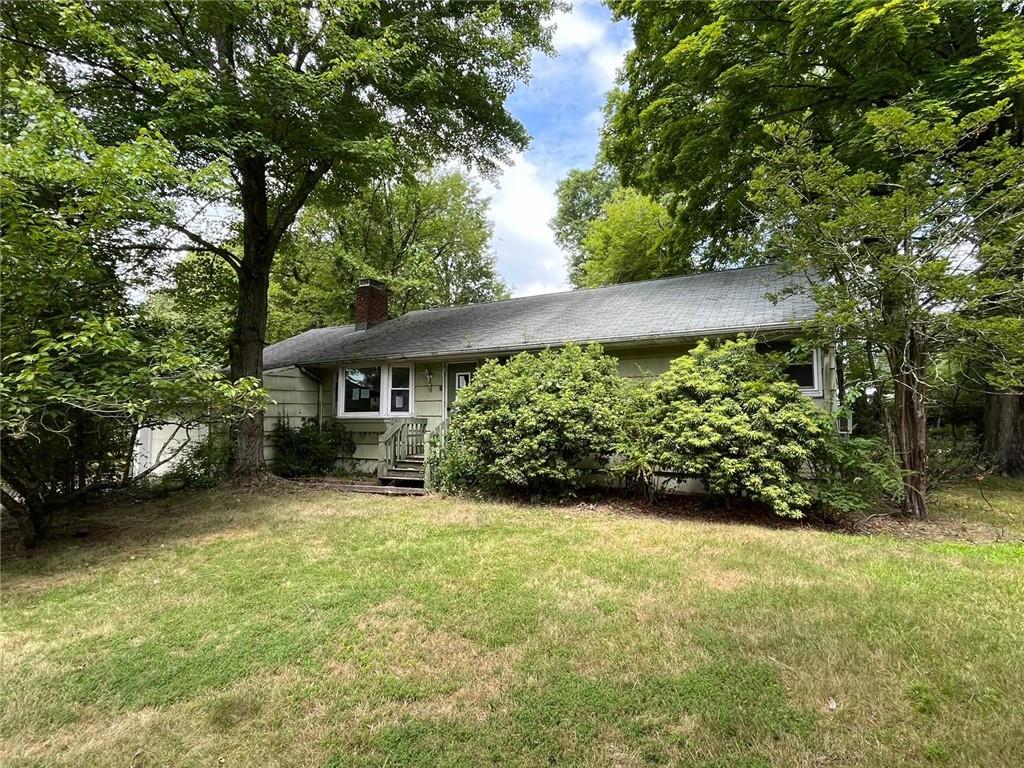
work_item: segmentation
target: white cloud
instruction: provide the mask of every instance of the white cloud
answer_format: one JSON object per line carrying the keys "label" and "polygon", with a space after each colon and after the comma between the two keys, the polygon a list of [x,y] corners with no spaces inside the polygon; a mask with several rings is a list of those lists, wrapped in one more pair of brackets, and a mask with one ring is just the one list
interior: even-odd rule
{"label": "white cloud", "polygon": [[560,52],[574,48],[588,48],[604,39],[606,33],[605,26],[590,19],[581,10],[582,4],[576,3],[570,11],[557,14],[554,19],[555,29],[552,39],[555,49]]}
{"label": "white cloud", "polygon": [[532,281],[518,288],[514,294],[517,297],[540,295],[565,291],[571,288],[566,281],[558,283],[554,282]]}
{"label": "white cloud", "polygon": [[548,223],[556,211],[555,186],[558,179],[554,173],[543,173],[541,168],[519,153],[504,172],[497,183],[485,181],[481,184],[483,193],[491,199],[490,214],[494,228],[494,245],[500,270],[516,296],[563,289],[568,285],[564,255],[556,244]]}
{"label": "white cloud", "polygon": [[[611,34],[612,28],[608,23],[596,20],[584,10],[589,4],[576,1],[570,11],[557,14],[554,19],[555,30],[551,41],[561,58],[573,60],[562,64],[585,67],[585,74],[602,93],[614,86],[616,74],[632,44],[630,40],[615,40]],[[583,61],[575,61],[581,54]]]}
{"label": "white cloud", "polygon": [[485,192],[491,192],[491,210],[495,220],[505,227],[512,228],[521,239],[542,245],[553,241],[548,222],[556,213],[556,204],[554,196],[555,181],[541,176],[540,169],[521,154],[516,154],[512,164],[504,171],[497,185],[484,183]]}
{"label": "white cloud", "polygon": [[530,151],[515,156],[495,182],[481,181],[482,192],[491,199],[490,215],[494,228],[493,244],[501,274],[517,297],[568,289],[566,256],[556,244],[548,223],[556,213],[556,184],[571,167],[582,167],[593,161],[603,120],[602,105],[606,91],[614,86],[615,76],[631,43],[628,24],[612,22],[608,9],[595,2],[576,2],[571,11],[558,14],[554,21],[553,44],[559,56],[535,55],[532,63],[533,79],[517,88],[508,105],[534,135]]}
{"label": "white cloud", "polygon": [[591,76],[602,91],[607,91],[615,85],[616,75],[624,60],[625,56],[632,47],[632,41],[619,45],[609,42],[605,42],[591,49],[588,53],[588,61]]}

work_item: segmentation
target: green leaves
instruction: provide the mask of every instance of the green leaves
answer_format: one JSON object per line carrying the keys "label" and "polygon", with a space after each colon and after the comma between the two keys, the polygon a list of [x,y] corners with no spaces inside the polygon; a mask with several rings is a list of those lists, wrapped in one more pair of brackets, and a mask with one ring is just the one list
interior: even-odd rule
{"label": "green leaves", "polygon": [[521,491],[544,495],[566,495],[581,487],[588,476],[609,460],[619,433],[622,382],[613,359],[604,355],[596,344],[585,349],[570,344],[563,349],[519,354],[506,362],[488,361],[476,371],[470,384],[460,391],[451,416],[451,424],[436,476],[445,490]]}
{"label": "green leaves", "polygon": [[655,466],[703,481],[710,493],[731,497],[745,495],[768,504],[778,516],[799,517],[816,499],[812,482],[801,474],[826,447],[835,431],[830,419],[782,375],[779,359],[757,353],[755,340],[742,338],[717,345],[705,341],[673,362],[669,370],[652,383],[652,405],[644,420]]}
{"label": "green leaves", "polygon": [[189,177],[173,165],[174,148],[156,132],[142,129],[133,140],[106,146],[45,85],[5,74],[3,144],[0,148],[0,194],[3,198],[2,309],[0,372],[0,423],[5,449],[2,455],[5,482],[34,513],[37,526],[46,518],[40,511],[92,488],[126,483],[131,479],[135,433],[140,427],[171,422],[185,425],[241,418],[262,408],[267,397],[254,378],[231,383],[221,373],[217,362],[200,354],[179,339],[154,331],[139,319],[129,298],[130,291],[147,287],[152,276],[151,252],[160,247],[161,228],[173,215],[161,192]]}
{"label": "green leaves", "polygon": [[602,215],[589,224],[581,245],[585,257],[580,282],[581,287],[591,287],[678,274],[682,265],[670,259],[666,243],[671,221],[668,211],[662,204],[632,189],[618,188],[601,208]]}
{"label": "green leaves", "polygon": [[355,285],[360,277],[374,277],[388,283],[393,315],[419,309],[481,302],[507,298],[507,289],[498,276],[490,248],[491,226],[487,216],[487,203],[476,184],[462,173],[426,173],[410,179],[376,181],[343,201],[323,200],[305,211],[283,249],[271,280],[269,338],[282,339],[310,328],[351,322]]}
{"label": "green leaves", "polygon": [[838,161],[857,170],[887,171],[892,153],[878,152],[872,141],[880,136],[866,116],[894,105],[920,115],[927,104],[940,106],[959,118],[1009,97],[1013,106],[974,143],[999,135],[1018,135],[1022,124],[1021,63],[1024,58],[1024,32],[1019,15],[994,2],[960,0],[939,4],[865,1],[836,3],[647,3],[619,0],[610,4],[617,14],[632,21],[636,45],[627,57],[623,91],[609,98],[610,113],[603,136],[603,151],[625,183],[655,197],[670,196],[673,201],[673,239],[680,253],[700,252],[703,266],[764,257],[745,235],[759,229],[759,211],[747,204],[747,188],[762,151],[775,151],[771,125],[779,121],[805,130],[815,151],[831,146]]}

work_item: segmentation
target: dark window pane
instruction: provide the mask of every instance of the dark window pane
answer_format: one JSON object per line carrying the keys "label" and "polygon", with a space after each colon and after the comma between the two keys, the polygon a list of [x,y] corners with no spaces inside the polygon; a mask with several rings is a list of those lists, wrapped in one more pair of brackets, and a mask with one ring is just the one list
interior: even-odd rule
{"label": "dark window pane", "polygon": [[397,390],[393,389],[391,393],[391,412],[409,412],[410,408],[410,399],[408,390]]}
{"label": "dark window pane", "polygon": [[802,388],[813,388],[815,383],[814,380],[813,363],[801,363],[787,366],[786,371],[787,375]]}
{"label": "dark window pane", "polygon": [[409,389],[410,373],[410,369],[406,367],[391,368],[392,380],[392,389]]}
{"label": "dark window pane", "polygon": [[349,368],[344,370],[344,412],[349,413],[377,413],[380,409],[380,367],[372,368]]}
{"label": "dark window pane", "polygon": [[790,341],[774,341],[772,342],[759,342],[756,347],[757,351],[763,354],[783,354],[792,362],[784,368],[787,376],[801,387],[810,389],[815,387],[813,361],[813,354],[808,350],[796,351]]}

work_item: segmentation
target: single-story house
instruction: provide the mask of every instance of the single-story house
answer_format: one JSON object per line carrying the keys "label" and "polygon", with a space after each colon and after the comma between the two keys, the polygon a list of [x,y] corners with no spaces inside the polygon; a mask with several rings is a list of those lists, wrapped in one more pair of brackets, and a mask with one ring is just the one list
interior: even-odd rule
{"label": "single-story house", "polygon": [[[387,288],[380,282],[362,279],[356,293],[355,324],[314,329],[267,347],[264,352],[265,385],[276,404],[267,412],[265,451],[268,461],[274,455],[269,433],[281,418],[293,423],[305,418],[342,420],[357,444],[354,457],[359,470],[375,472],[384,480],[423,480],[423,455],[431,432],[443,427],[458,390],[470,381],[474,371],[484,360],[571,343],[600,343],[616,359],[623,377],[647,377],[659,374],[701,339],[729,337],[742,333],[781,345],[798,333],[802,323],[815,313],[814,301],[805,293],[784,293],[785,288],[802,278],[784,275],[769,265],[526,297],[458,307],[419,310],[389,320]],[[821,348],[788,370],[805,393],[827,411],[837,408],[833,351]]]}

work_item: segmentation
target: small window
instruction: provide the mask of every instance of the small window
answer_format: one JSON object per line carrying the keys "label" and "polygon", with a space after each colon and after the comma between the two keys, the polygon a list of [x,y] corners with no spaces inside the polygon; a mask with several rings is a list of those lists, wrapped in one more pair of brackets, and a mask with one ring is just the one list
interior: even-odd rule
{"label": "small window", "polygon": [[411,402],[411,369],[407,367],[391,367],[390,410],[393,413],[409,413]]}
{"label": "small window", "polygon": [[381,367],[369,367],[365,368],[344,368],[344,384],[343,409],[345,413],[379,413],[381,401]]}
{"label": "small window", "polygon": [[762,353],[772,353],[785,355],[788,361],[785,370],[786,375],[802,389],[815,391],[818,387],[816,377],[816,355],[813,351],[806,349],[795,349],[790,342],[773,342],[771,343],[758,343],[757,350]]}

